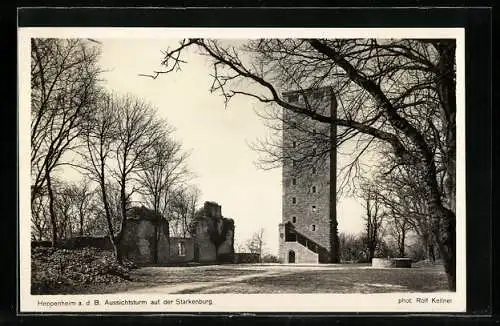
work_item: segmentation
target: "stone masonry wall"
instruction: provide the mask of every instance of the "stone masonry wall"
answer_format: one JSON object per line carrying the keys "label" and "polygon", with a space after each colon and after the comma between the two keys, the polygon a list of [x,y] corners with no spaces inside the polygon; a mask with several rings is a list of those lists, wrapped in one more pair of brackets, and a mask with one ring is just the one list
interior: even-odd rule
{"label": "stone masonry wall", "polygon": [[[212,202],[206,202],[202,211],[196,222],[193,237],[189,238],[177,238],[173,237],[169,239],[168,222],[161,218],[160,235],[158,243],[158,265],[196,261],[204,263],[225,262],[232,262],[234,258],[234,221],[223,217],[220,205]],[[149,265],[154,263],[155,237],[155,228],[156,218],[152,215],[152,211],[144,207],[139,207],[132,210],[131,217],[125,221],[122,238],[120,244],[124,257],[140,265]],[[224,237],[217,250],[210,236],[212,232],[217,232]],[[179,243],[183,244],[184,251],[180,255],[179,248]]]}
{"label": "stone masonry wall", "polygon": [[208,221],[200,220],[196,226],[195,234],[196,240],[195,248],[194,250],[198,252],[195,255],[198,262],[216,262],[216,250],[215,246],[211,240],[208,229],[209,228]]}
{"label": "stone masonry wall", "polygon": [[[169,262],[171,263],[190,262],[194,260],[194,243],[193,239],[189,238],[183,238],[172,237],[170,240],[170,247]],[[180,254],[179,249],[179,244],[183,244],[184,248],[183,256],[178,254]]]}
{"label": "stone masonry wall", "polygon": [[218,252],[219,257],[218,258],[219,262],[232,262],[234,259],[234,228],[229,230],[228,231],[225,238],[225,239],[223,243],[219,245]]}
{"label": "stone masonry wall", "polygon": [[[151,220],[127,219],[125,222],[124,229],[122,230],[123,234],[120,245],[125,258],[130,260],[139,265],[148,265],[154,263],[155,230],[154,224]],[[160,226],[160,237],[158,241],[158,264],[167,264],[169,261],[169,245],[168,236],[165,232],[168,228],[167,222],[163,220]]]}
{"label": "stone masonry wall", "polygon": [[[283,182],[282,201],[282,223],[290,222],[293,223],[297,231],[316,242],[328,250],[331,250],[330,237],[330,220],[329,216],[330,212],[329,187],[330,187],[329,158],[324,158],[326,159],[315,166],[316,172],[311,168],[297,170],[293,165],[292,159],[287,159],[283,161],[282,178]],[[296,138],[296,133],[301,131],[285,128],[283,134],[283,144],[284,148],[293,151],[291,144]],[[327,136],[329,133],[329,125],[322,123],[311,121],[307,121],[309,127]],[[280,258],[287,256],[284,240],[280,235]],[[286,156],[293,157],[293,152]],[[287,119],[293,119],[293,116],[288,116]],[[326,103],[322,108],[326,110]],[[316,188],[314,193],[312,187]],[[295,197],[295,203],[292,202]],[[295,222],[292,220],[295,216]],[[313,225],[316,227],[313,231]]]}
{"label": "stone masonry wall", "polygon": [[[230,219],[224,218],[221,213],[221,206],[213,202],[205,202],[201,215],[197,219],[194,236],[195,242],[194,254],[195,258],[198,262],[232,262],[234,259],[234,222]],[[221,244],[219,245],[217,251],[215,245],[211,238],[210,234],[213,232],[223,233],[224,226],[229,227]]]}
{"label": "stone masonry wall", "polygon": [[219,245],[218,251],[219,255],[229,254],[233,253],[234,230],[229,230],[224,241],[221,245]]}
{"label": "stone masonry wall", "polygon": [[295,253],[295,263],[300,264],[302,263],[307,264],[318,264],[318,254],[315,253],[307,249],[307,248],[296,242],[286,242],[284,246],[284,250],[282,259],[282,262],[286,263],[290,263],[288,260],[288,255],[290,250],[293,250]]}

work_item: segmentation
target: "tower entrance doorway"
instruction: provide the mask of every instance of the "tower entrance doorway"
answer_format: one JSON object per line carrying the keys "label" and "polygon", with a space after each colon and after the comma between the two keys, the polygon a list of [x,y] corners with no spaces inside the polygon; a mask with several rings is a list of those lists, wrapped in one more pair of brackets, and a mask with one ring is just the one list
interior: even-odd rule
{"label": "tower entrance doorway", "polygon": [[288,263],[295,263],[295,252],[292,250],[290,250],[288,254]]}

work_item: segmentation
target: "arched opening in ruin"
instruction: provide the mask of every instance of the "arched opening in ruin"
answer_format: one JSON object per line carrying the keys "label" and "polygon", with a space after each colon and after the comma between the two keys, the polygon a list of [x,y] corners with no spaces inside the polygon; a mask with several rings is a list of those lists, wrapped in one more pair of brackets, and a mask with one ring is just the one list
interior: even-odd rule
{"label": "arched opening in ruin", "polygon": [[292,250],[290,250],[288,254],[288,263],[295,263],[295,252]]}
{"label": "arched opening in ruin", "polygon": [[186,254],[186,248],[184,242],[179,242],[177,246],[178,256],[185,256]]}

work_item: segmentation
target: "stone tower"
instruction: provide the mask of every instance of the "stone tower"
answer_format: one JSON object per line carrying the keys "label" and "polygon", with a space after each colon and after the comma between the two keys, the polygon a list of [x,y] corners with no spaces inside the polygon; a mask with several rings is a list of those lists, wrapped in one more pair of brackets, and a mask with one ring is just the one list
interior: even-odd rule
{"label": "stone tower", "polygon": [[[302,115],[298,115],[284,109],[283,118],[283,133],[282,222],[279,226],[279,253],[282,263],[325,263],[336,262],[334,258],[334,247],[338,246],[334,240],[337,227],[336,222],[336,138],[336,125],[318,122]],[[298,92],[284,93],[285,101],[318,112],[325,116],[336,116],[336,100],[329,87]]]}

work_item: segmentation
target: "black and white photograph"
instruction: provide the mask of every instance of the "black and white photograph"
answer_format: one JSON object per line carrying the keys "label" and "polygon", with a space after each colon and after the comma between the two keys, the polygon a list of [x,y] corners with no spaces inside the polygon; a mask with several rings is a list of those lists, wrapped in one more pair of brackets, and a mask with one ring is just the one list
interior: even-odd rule
{"label": "black and white photograph", "polygon": [[19,28],[20,293],[22,308],[32,311],[143,311],[166,312],[205,311],[390,311],[465,312],[465,125],[464,30],[459,28],[423,29],[169,28]]}

